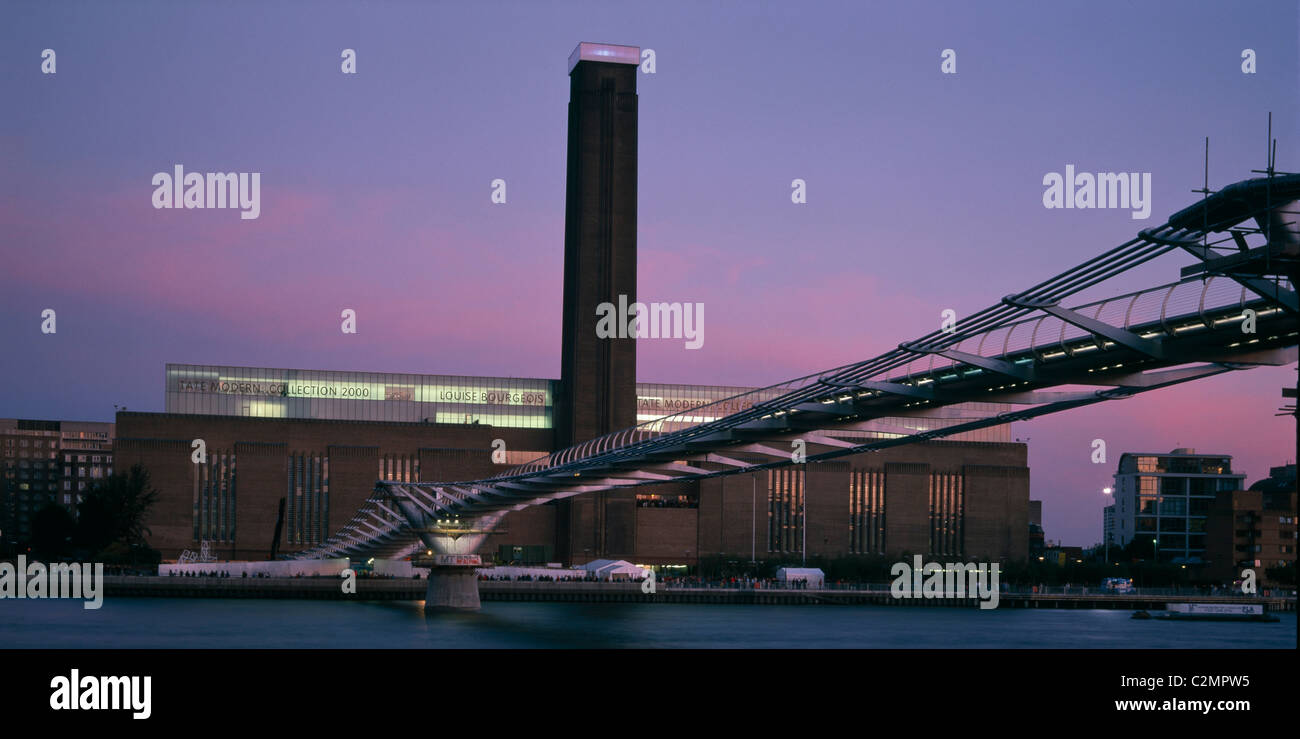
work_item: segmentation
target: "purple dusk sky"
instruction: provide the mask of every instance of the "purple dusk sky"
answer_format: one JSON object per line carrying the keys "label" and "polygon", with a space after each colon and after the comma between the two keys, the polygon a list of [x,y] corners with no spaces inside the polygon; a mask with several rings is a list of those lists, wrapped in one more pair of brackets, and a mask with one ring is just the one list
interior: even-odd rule
{"label": "purple dusk sky", "polygon": [[[641,341],[637,374],[642,381],[764,385],[867,357],[937,328],[943,308],[970,313],[1115,246],[1192,202],[1202,179],[1204,137],[1210,136],[1210,187],[1244,179],[1264,164],[1266,115],[1272,111],[1281,169],[1300,170],[1298,16],[1296,3],[1075,2],[1071,3],[467,3],[4,3],[0,15],[0,417],[112,420],[114,403],[143,411],[162,411],[164,362],[557,378],[559,371],[568,54],[580,40],[637,45],[657,52],[657,74],[640,76],[639,299],[705,303],[705,345],[691,352],[679,341]],[[1273,416],[1295,366],[1250,370],[1013,426],[1013,435],[1028,438],[1033,498],[1043,500],[1047,538],[1085,546],[1100,540],[1103,496],[1121,452],[1189,448],[1232,455],[1250,483],[1295,456],[1294,421]],[[178,164],[190,171],[261,172],[261,218],[241,221],[236,210],[155,210],[151,177]],[[1128,210],[1046,210],[1042,177],[1069,164],[1083,171],[1152,172],[1152,217],[1133,221]],[[1168,256],[1081,298],[1102,297],[1175,280],[1190,257]],[[340,74],[342,49],[356,48],[358,75]],[[1093,438],[1108,442],[1108,464],[1089,463]],[[358,311],[358,334],[338,330],[344,307]],[[490,181],[507,180],[508,204],[490,203]],[[790,203],[793,178],[807,180],[808,204]],[[944,48],[957,52],[957,75],[939,73]],[[57,335],[40,333],[45,308],[57,310]],[[57,52],[56,75],[39,70],[45,47]],[[1258,73],[1242,74],[1241,53],[1256,51]]]}

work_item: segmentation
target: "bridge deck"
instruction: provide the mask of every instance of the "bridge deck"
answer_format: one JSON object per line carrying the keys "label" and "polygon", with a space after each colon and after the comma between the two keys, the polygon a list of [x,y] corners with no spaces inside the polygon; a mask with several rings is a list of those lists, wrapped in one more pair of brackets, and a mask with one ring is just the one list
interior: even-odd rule
{"label": "bridge deck", "polygon": [[[383,480],[352,521],[324,543],[297,556],[401,556],[436,545],[431,525],[442,519],[476,519],[487,530],[506,512],[595,491],[746,473],[802,462],[815,462],[961,433],[1126,397],[1230,371],[1296,361],[1297,299],[1291,279],[1259,270],[1189,279],[1071,308],[1063,307],[1067,298],[1179,248],[1207,263],[1219,259],[1218,248],[1258,254],[1246,238],[1266,238],[1264,254],[1289,254],[1300,241],[1293,219],[1254,232],[1240,225],[1249,217],[1268,224],[1299,210],[1300,175],[1273,178],[1267,187],[1230,187],[1207,200],[1201,226],[1185,209],[1166,223],[1046,281],[929,334],[873,358],[720,401],[743,410],[728,415],[703,406],[594,439],[489,478],[464,481],[402,483]],[[972,417],[960,409],[972,401],[1016,405],[1016,410]],[[1231,246],[1209,239],[1215,233],[1231,232]],[[806,456],[796,456],[791,442],[804,441]],[[1268,203],[1248,200],[1267,191]]]}

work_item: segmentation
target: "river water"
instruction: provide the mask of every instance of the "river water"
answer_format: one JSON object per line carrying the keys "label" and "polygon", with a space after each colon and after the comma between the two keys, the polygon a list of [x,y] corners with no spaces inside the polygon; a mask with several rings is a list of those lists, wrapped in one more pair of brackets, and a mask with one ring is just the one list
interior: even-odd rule
{"label": "river water", "polygon": [[1280,623],[1198,623],[1132,619],[1128,610],[978,609],[937,607],[717,605],[616,603],[604,604],[486,602],[479,613],[426,615],[419,601],[354,602],[299,600],[123,598],[106,600],[99,610],[87,610],[76,600],[0,600],[0,648],[796,648],[1294,648],[1297,640],[1296,613],[1280,613]]}

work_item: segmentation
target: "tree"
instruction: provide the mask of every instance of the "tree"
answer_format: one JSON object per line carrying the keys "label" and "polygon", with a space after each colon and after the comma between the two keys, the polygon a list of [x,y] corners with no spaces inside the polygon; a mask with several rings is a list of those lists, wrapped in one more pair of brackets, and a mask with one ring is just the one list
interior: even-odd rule
{"label": "tree", "polygon": [[[120,559],[123,552],[130,553],[140,550],[145,559],[154,559],[145,538],[152,533],[145,524],[149,509],[156,502],[158,495],[150,484],[148,471],[138,463],[126,471],[111,475],[92,487],[78,507],[78,515],[76,539],[78,545],[92,552],[113,554],[113,559]],[[135,560],[135,556],[127,555],[128,559]]]}
{"label": "tree", "polygon": [[1293,561],[1288,563],[1268,568],[1264,571],[1268,582],[1294,586],[1296,583],[1296,563]]}
{"label": "tree", "polygon": [[72,539],[75,529],[75,522],[68,510],[53,502],[49,502],[35,514],[32,525],[32,547],[37,555],[46,559],[59,559],[68,554],[72,547]]}

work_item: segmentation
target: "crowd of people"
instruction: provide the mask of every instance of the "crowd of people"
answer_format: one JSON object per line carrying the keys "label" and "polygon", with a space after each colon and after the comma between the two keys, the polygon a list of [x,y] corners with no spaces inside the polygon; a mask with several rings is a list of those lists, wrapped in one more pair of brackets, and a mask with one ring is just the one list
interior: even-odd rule
{"label": "crowd of people", "polygon": [[697,502],[686,496],[681,496],[677,498],[665,498],[656,496],[649,498],[638,498],[637,503],[637,507],[648,508],[697,508]]}
{"label": "crowd of people", "polygon": [[533,575],[529,574],[507,575],[497,575],[482,573],[477,578],[481,581],[531,582],[597,582],[601,580],[592,573],[583,576],[569,575],[556,576],[550,575]]}
{"label": "crowd of people", "polygon": [[[230,578],[235,576],[227,571],[221,570],[214,570],[210,571],[188,571],[182,572],[172,571],[168,573],[168,577]],[[286,577],[295,579],[333,577],[338,575],[325,575],[317,573],[309,574],[298,573],[289,575],[278,575],[260,572],[251,573],[244,571],[238,576],[242,578],[267,578]],[[387,574],[378,574],[364,570],[355,570],[354,572],[357,578],[368,579],[396,579],[396,576]],[[152,572],[128,573],[129,574],[153,575],[158,573]]]}

